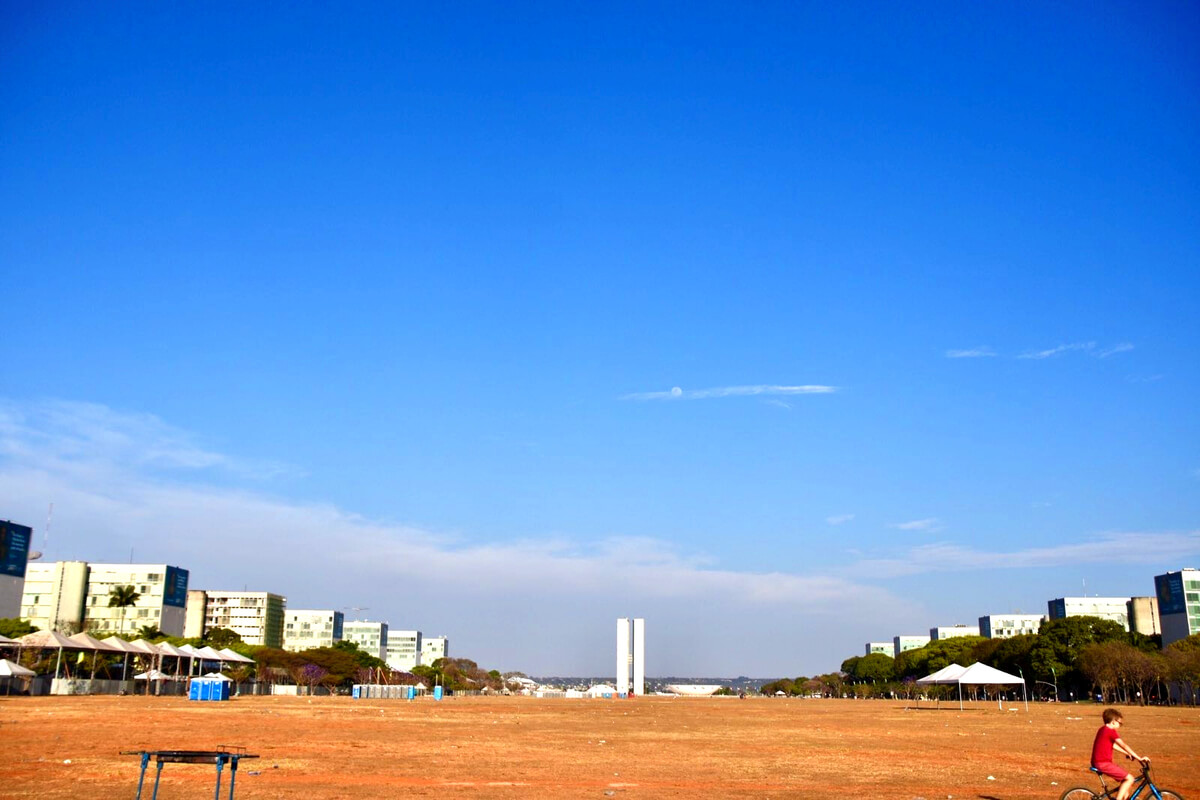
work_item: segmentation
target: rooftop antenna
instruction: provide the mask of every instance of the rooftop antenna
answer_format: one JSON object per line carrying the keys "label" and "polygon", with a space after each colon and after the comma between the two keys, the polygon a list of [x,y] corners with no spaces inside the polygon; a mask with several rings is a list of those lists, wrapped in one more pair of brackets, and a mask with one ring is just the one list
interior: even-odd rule
{"label": "rooftop antenna", "polygon": [[51,526],[52,516],[54,507],[54,503],[50,502],[48,507],[47,520],[44,530],[42,551],[44,554],[47,550],[48,542],[48,538]]}

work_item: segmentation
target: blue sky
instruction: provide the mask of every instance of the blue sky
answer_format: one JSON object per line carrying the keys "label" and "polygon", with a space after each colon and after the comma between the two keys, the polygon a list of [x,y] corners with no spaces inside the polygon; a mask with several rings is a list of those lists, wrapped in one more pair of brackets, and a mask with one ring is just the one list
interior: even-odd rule
{"label": "blue sky", "polygon": [[368,617],[451,637],[453,651],[494,667],[546,674],[611,672],[613,617],[646,616],[650,674],[796,675],[828,671],[871,641],[1009,610],[1039,611],[1065,593],[1151,594],[1153,574],[1200,561],[1200,317],[1199,10],[1184,4],[632,5],[578,13],[551,6],[302,5],[273,7],[41,4],[0,9],[0,291],[7,317],[0,345],[0,514],[41,530],[49,503],[56,504],[47,557],[168,562],[191,569],[193,588],[254,587],[286,594],[292,607],[369,607]]}

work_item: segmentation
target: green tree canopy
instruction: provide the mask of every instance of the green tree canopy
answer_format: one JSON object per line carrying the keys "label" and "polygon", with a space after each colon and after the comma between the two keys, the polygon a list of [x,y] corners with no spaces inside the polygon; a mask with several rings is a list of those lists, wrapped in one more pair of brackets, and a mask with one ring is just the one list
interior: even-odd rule
{"label": "green tree canopy", "polygon": [[27,620],[19,618],[0,618],[0,634],[9,638],[17,638],[40,630]]}

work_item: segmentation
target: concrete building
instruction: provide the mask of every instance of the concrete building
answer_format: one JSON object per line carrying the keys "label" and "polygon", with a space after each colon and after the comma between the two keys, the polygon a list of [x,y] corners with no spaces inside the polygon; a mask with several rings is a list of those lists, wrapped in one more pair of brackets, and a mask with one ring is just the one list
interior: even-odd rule
{"label": "concrete building", "polygon": [[89,572],[88,563],[81,561],[63,561],[59,562],[29,564],[26,571],[20,607],[20,616],[39,629],[74,633],[83,629],[85,604]]}
{"label": "concrete building", "polygon": [[1048,601],[1049,615],[1051,620],[1077,616],[1093,616],[1117,622],[1129,631],[1128,612],[1129,597],[1064,597]]}
{"label": "concrete building", "polygon": [[15,618],[20,616],[22,598],[32,536],[32,528],[9,521],[0,520],[0,618]]}
{"label": "concrete building", "polygon": [[185,608],[185,619],[183,636],[189,638],[203,638],[206,631],[205,619],[207,600],[207,593],[202,590],[188,590]]}
{"label": "concrete building", "polygon": [[[22,616],[41,629],[72,633],[84,630],[136,638],[138,630],[144,626],[152,626],[169,635],[179,636],[183,633],[189,571],[167,564],[109,564],[70,561],[28,565],[21,605]],[[113,589],[131,585],[138,596],[133,605],[122,608],[108,605]]]}
{"label": "concrete building", "polygon": [[1037,634],[1046,616],[1034,614],[993,614],[979,617],[979,624],[980,634],[988,638],[1011,638],[1018,635]]}
{"label": "concrete building", "polygon": [[935,641],[964,636],[980,636],[980,628],[977,626],[968,626],[959,624],[952,626],[943,626],[935,627],[930,629],[930,638]]}
{"label": "concrete building", "polygon": [[[633,619],[621,618],[617,620],[617,671],[616,680],[618,693],[641,695],[645,694],[644,619],[638,618]],[[630,674],[632,668],[632,683]]]}
{"label": "concrete building", "polygon": [[892,642],[868,642],[865,646],[865,655],[870,655],[876,653],[882,654],[890,657],[894,657],[894,647]]}
{"label": "concrete building", "polygon": [[280,595],[267,592],[205,590],[206,598],[204,620],[206,633],[216,628],[224,628],[236,632],[246,644],[263,645],[280,649],[283,644],[283,622],[287,599]]}
{"label": "concrete building", "polygon": [[427,663],[422,659],[423,649],[423,637],[421,632],[417,630],[388,630],[385,660],[389,667],[395,670],[406,672],[410,671],[418,665]]}
{"label": "concrete building", "polygon": [[342,639],[344,632],[344,613],[336,610],[298,610],[286,609],[284,616],[283,649],[297,652],[310,649],[325,647],[332,647],[334,643]]}
{"label": "concrete building", "polygon": [[382,660],[386,660],[387,654],[386,650],[389,634],[387,622],[361,621],[344,622],[343,629],[343,640],[354,642],[362,650]]}
{"label": "concrete building", "polygon": [[1162,630],[1157,597],[1132,597],[1129,602],[1127,611],[1130,630],[1149,636],[1162,634]]}
{"label": "concrete building", "polygon": [[901,653],[909,650],[918,649],[927,645],[931,640],[930,636],[906,635],[894,636],[893,643],[893,656],[898,658]]}
{"label": "concrete building", "polygon": [[444,636],[438,637],[427,637],[423,638],[421,648],[420,664],[430,666],[439,658],[446,658],[450,657],[449,652],[448,637]]}
{"label": "concrete building", "polygon": [[1154,578],[1164,646],[1200,632],[1200,569],[1186,568],[1178,571],[1165,573]]}

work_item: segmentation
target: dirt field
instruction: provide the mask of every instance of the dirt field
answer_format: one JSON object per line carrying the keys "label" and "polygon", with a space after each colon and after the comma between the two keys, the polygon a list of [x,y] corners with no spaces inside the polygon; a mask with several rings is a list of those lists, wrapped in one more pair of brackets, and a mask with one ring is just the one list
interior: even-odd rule
{"label": "dirt field", "polygon": [[[15,798],[132,798],[136,787],[139,759],[118,752],[145,749],[213,749],[220,745],[241,745],[262,758],[241,764],[237,798],[607,798],[798,798],[836,796],[903,798],[1057,798],[1068,785],[1091,785],[1096,780],[1083,772],[1100,715],[1098,706],[1041,705],[1002,711],[990,704],[971,710],[914,710],[899,702],[712,698],[698,699],[582,700],[515,698],[449,698],[444,701],[355,701],[345,698],[241,697],[225,703],[190,702],[177,698],[115,697],[0,698],[0,796]],[[1194,800],[1200,797],[1200,710],[1127,707],[1124,734],[1138,751],[1153,756],[1158,782]],[[162,800],[212,797],[215,771],[211,766],[169,765],[163,770]]]}

